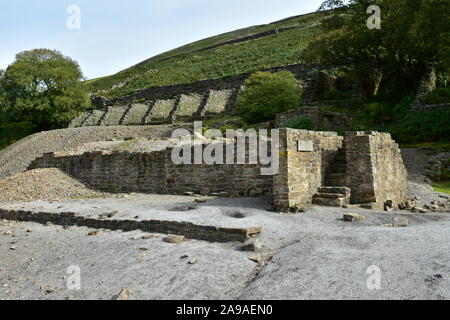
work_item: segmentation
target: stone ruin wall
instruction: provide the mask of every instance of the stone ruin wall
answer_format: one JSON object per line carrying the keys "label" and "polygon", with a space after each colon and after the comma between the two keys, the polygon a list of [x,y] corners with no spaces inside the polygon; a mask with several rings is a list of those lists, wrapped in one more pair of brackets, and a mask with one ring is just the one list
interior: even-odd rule
{"label": "stone ruin wall", "polygon": [[[217,114],[233,114],[235,104],[244,82],[252,73],[246,73],[235,76],[219,79],[202,80],[187,84],[179,84],[162,87],[152,87],[137,91],[129,95],[108,100],[100,97],[95,97],[92,101],[97,110],[81,114],[71,122],[70,127],[129,125],[147,125],[165,123],[170,123],[177,120],[197,120],[206,119]],[[285,66],[261,70],[275,72],[284,70],[292,72],[300,80],[313,85],[307,86],[302,98],[307,102],[313,101],[317,93],[317,87],[321,84],[314,80],[318,71],[330,68],[319,65],[311,65],[296,64]]]}
{"label": "stone ruin wall", "polygon": [[195,93],[189,94],[182,94],[174,98],[151,101],[143,103],[131,103],[127,105],[106,107],[104,110],[95,110],[80,115],[72,121],[69,127],[97,126],[140,125],[151,125],[167,123],[172,123],[173,121],[194,120],[206,119],[212,116],[226,113],[230,106],[234,105],[239,89],[226,89],[222,90],[211,90],[202,94]]}
{"label": "stone ruin wall", "polygon": [[261,165],[257,164],[232,165],[226,164],[206,165],[208,164],[176,165],[171,160],[172,147],[165,150],[146,153],[112,152],[94,152],[79,154],[55,153],[48,153],[37,159],[30,164],[29,169],[48,168],[57,168],[67,173],[90,187],[103,191],[116,193],[121,192],[127,193],[134,192],[165,194],[182,194],[189,192],[206,195],[217,194],[232,196],[253,196],[270,195],[272,190],[272,176],[264,176],[260,174]]}
{"label": "stone ruin wall", "polygon": [[323,132],[289,129],[280,129],[280,173],[274,176],[273,185],[274,204],[278,208],[283,210],[307,208],[312,202],[313,196],[324,183],[325,174],[332,164],[340,148],[344,148],[346,156],[346,174],[342,186],[351,187],[351,202],[355,204],[370,204],[372,209],[384,210],[387,203],[389,207],[397,208],[407,200],[408,187],[407,180],[407,172],[402,159],[398,145],[393,141],[390,134],[375,132],[348,132],[345,137],[338,136],[336,132]]}
{"label": "stone ruin wall", "polygon": [[312,202],[313,196],[322,185],[326,168],[330,165],[331,161],[341,147],[344,138],[339,136],[334,132],[322,132],[291,129],[280,129],[280,166],[279,173],[273,177],[273,186],[274,206],[282,210],[288,210],[292,208],[303,208],[309,206]]}
{"label": "stone ruin wall", "polygon": [[373,203],[376,209],[383,210],[386,203],[392,202],[389,206],[395,208],[402,204],[406,201],[408,192],[407,173],[401,154],[399,147],[392,138],[390,134],[371,131],[369,132],[358,132],[348,133],[345,139],[347,163],[347,186],[352,189],[352,193],[351,202],[360,204],[369,203]]}
{"label": "stone ruin wall", "polygon": [[113,152],[95,152],[79,154],[48,153],[32,162],[28,169],[47,168],[57,168],[69,174],[92,188],[115,193],[120,192],[137,192],[163,194],[182,194],[189,192],[207,195],[232,196],[272,196],[274,207],[283,211],[295,210],[306,208],[311,205],[313,197],[324,184],[326,174],[339,151],[345,148],[347,170],[342,186],[351,187],[351,202],[355,204],[370,204],[372,209],[383,210],[385,205],[396,208],[407,200],[407,173],[400,154],[400,150],[389,134],[374,132],[352,132],[343,137],[334,132],[324,132],[290,129],[280,129],[279,150],[279,170],[277,174],[270,176],[261,175],[262,164],[226,164],[190,164],[175,165],[171,160],[172,149],[145,153]]}

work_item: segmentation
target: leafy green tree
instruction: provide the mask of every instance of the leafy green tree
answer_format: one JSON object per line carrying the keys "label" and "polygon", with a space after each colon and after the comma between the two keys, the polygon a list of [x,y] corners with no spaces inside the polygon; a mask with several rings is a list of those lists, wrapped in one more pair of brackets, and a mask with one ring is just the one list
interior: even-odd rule
{"label": "leafy green tree", "polygon": [[6,124],[18,123],[20,127],[27,126],[36,131],[53,129],[65,126],[80,112],[89,106],[89,98],[87,90],[82,86],[83,75],[77,62],[63,55],[59,52],[46,49],[36,49],[17,54],[15,60],[4,72],[0,72],[0,123],[4,128]]}
{"label": "leafy green tree", "polygon": [[342,0],[325,0],[321,5],[318,10],[319,11],[332,10],[345,7],[348,1]]}
{"label": "leafy green tree", "polygon": [[245,88],[240,95],[237,104],[237,109],[240,116],[248,123],[255,123],[273,120],[277,113],[286,111],[300,106],[301,98],[301,90],[295,77],[291,72],[282,71],[277,73],[263,72],[258,72],[249,77],[245,82]]}
{"label": "leafy green tree", "polygon": [[[306,60],[319,62],[353,66],[354,75],[363,89],[367,97],[376,95],[383,86],[389,91],[394,93],[403,94],[415,88],[430,64],[434,66],[439,70],[449,70],[449,48],[450,30],[448,20],[450,13],[450,2],[446,0],[350,0],[348,5],[342,7],[336,12],[330,12],[330,18],[321,26],[328,32],[328,36],[310,45],[304,56]],[[370,5],[378,5],[381,9],[381,29],[368,29],[367,24],[368,15],[367,10]],[[337,1],[326,1],[332,3]]]}

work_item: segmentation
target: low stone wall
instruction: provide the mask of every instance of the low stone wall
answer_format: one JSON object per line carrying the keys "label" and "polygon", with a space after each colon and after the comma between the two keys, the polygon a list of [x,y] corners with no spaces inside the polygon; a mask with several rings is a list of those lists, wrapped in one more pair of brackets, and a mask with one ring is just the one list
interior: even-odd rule
{"label": "low stone wall", "polygon": [[[171,85],[162,87],[152,87],[136,91],[129,95],[108,100],[103,97],[92,97],[92,104],[98,109],[88,114],[82,114],[71,122],[70,127],[105,125],[135,125],[138,121],[136,117],[141,116],[140,124],[149,124],[170,123],[178,119],[183,120],[198,120],[219,114],[233,114],[237,99],[244,82],[252,73],[243,73],[236,76],[198,81],[192,83]],[[325,66],[318,64],[294,64],[260,70],[269,72],[286,71],[292,72],[299,81],[304,84],[303,100],[307,102],[315,101],[323,89],[322,82],[317,80],[318,75],[324,74],[322,70],[336,69],[336,66]],[[330,120],[330,130],[334,130],[333,123],[337,116],[329,114],[322,114],[323,121],[327,122],[329,117],[334,118]],[[136,113],[136,108],[132,108],[133,105],[141,105],[141,111],[143,105],[149,106],[145,112]],[[127,121],[129,111],[133,112],[132,121]],[[98,114],[105,111],[106,113]]]}
{"label": "low stone wall", "polygon": [[187,192],[200,193],[206,195],[217,194],[233,196],[253,196],[270,195],[272,190],[272,176],[264,176],[260,174],[261,165],[257,164],[217,164],[213,165],[203,164],[187,164],[175,165],[171,158],[172,148],[160,151],[145,153],[113,152],[97,152],[78,154],[48,153],[32,162],[28,169],[49,168],[57,168],[69,174],[94,189],[110,192],[135,192],[165,194],[183,194]]}
{"label": "low stone wall", "polygon": [[373,203],[376,209],[383,210],[386,204],[393,208],[397,208],[406,201],[408,191],[407,172],[402,159],[399,147],[392,139],[390,134],[371,131],[367,132],[358,132],[348,133],[345,140],[347,163],[347,186],[352,189],[351,201],[358,204]]}
{"label": "low stone wall", "polygon": [[321,132],[291,129],[280,129],[280,166],[279,173],[273,177],[273,187],[274,203],[275,207],[284,210],[303,208],[311,205],[313,196],[322,185],[325,173],[333,158],[341,147],[344,138],[339,136],[334,132]]}
{"label": "low stone wall", "polygon": [[333,112],[325,111],[321,110],[319,106],[305,106],[298,109],[291,110],[287,112],[283,113],[277,114],[275,122],[275,127],[282,127],[289,121],[302,116],[310,118],[313,121],[315,129],[337,130],[344,128],[354,119],[354,116],[348,114]]}
{"label": "low stone wall", "polygon": [[[108,100],[104,98],[94,97],[92,103],[98,109],[102,109],[108,106],[117,105],[126,105],[141,100],[151,101],[160,100],[172,99],[182,94],[188,95],[196,93],[202,95],[212,90],[220,91],[223,90],[232,90],[239,89],[243,83],[253,72],[249,72],[234,76],[215,79],[210,79],[184,84],[177,84],[160,87],[152,87],[136,91],[129,95]],[[268,71],[272,72],[283,71],[289,71],[293,73],[297,79],[305,81],[310,81],[314,74],[318,71],[333,68],[332,66],[325,66],[318,64],[312,64],[308,65],[302,64],[295,64],[265,69],[259,71]]]}
{"label": "low stone wall", "polygon": [[192,120],[206,118],[216,115],[226,113],[229,108],[235,103],[239,89],[227,89],[223,90],[212,90],[202,94],[193,93],[191,94],[181,94],[173,98],[167,99],[162,99],[145,103],[133,103],[125,105],[110,106],[103,110],[95,110],[87,113],[83,113],[72,121],[69,127],[98,126],[137,125],[168,123],[178,120]]}
{"label": "low stone wall", "polygon": [[[349,187],[351,191],[351,202],[357,204],[371,204],[373,208],[382,209],[386,206],[395,208],[407,201],[407,173],[398,147],[389,134],[374,132],[350,132],[344,138],[335,132],[324,132],[290,129],[279,129],[279,140],[271,143],[279,143],[278,172],[274,175],[261,175],[261,169],[266,168],[257,161],[252,164],[249,160],[250,152],[248,143],[244,162],[238,162],[236,148],[234,154],[234,164],[206,164],[175,164],[172,160],[172,149],[145,153],[113,152],[97,152],[78,154],[66,154],[48,153],[32,162],[28,169],[49,168],[58,168],[91,187],[99,190],[111,192],[137,192],[163,194],[183,194],[187,192],[207,195],[230,196],[272,196],[275,208],[284,211],[296,211],[312,204],[313,198],[321,187]],[[191,163],[195,163],[195,154],[203,156],[203,148],[218,151],[220,147],[225,156],[228,146],[219,142],[217,145],[187,145],[185,151],[189,150],[191,154]],[[337,180],[333,169],[337,169]]]}
{"label": "low stone wall", "polygon": [[189,239],[194,239],[215,242],[235,242],[233,241],[243,242],[259,234],[262,229],[261,227],[243,228],[228,228],[198,225],[188,222],[167,221],[159,220],[147,220],[143,221],[131,220],[119,220],[111,219],[105,220],[89,218],[78,215],[80,214],[70,212],[62,213],[34,212],[29,211],[11,210],[0,209],[0,219],[28,222],[35,222],[43,224],[50,222],[56,225],[67,226],[83,226],[98,229],[120,230],[127,231],[140,230],[145,232],[182,235]]}

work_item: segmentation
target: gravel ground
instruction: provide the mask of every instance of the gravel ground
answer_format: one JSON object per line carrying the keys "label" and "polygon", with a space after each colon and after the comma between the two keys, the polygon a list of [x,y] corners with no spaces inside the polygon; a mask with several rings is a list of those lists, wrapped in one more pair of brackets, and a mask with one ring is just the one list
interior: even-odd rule
{"label": "gravel ground", "polygon": [[[0,198],[0,202],[17,202],[13,204],[2,203],[1,207],[59,212],[70,211],[93,217],[112,211],[118,212],[114,219],[160,219],[192,222],[198,224],[231,227],[263,227],[259,240],[264,245],[261,253],[239,251],[240,243],[213,243],[191,240],[178,244],[165,243],[162,239],[165,235],[157,234],[144,240],[140,231],[126,232],[99,230],[99,235],[89,236],[90,229],[79,227],[44,226],[39,224],[0,221],[0,299],[113,299],[123,287],[131,291],[130,299],[450,299],[450,213],[375,212],[352,207],[348,209],[317,207],[303,214],[284,215],[266,211],[269,201],[264,199],[219,199],[210,197],[191,211],[172,211],[176,207],[195,204],[193,197],[133,194],[127,195],[99,195],[58,170],[49,169],[24,172],[31,161],[46,152],[81,152],[97,150],[129,150],[137,152],[159,150],[173,142],[160,140],[170,136],[172,126],[90,127],[57,130],[33,135],[0,152]],[[423,205],[448,202],[449,196],[436,193],[422,178],[426,157],[414,151],[405,151],[403,155],[410,174],[410,198],[419,198]],[[66,285],[68,266],[80,266],[82,290],[69,290]],[[381,272],[381,286],[379,290],[368,289],[367,282],[370,276],[367,271],[370,266],[376,266]],[[343,213],[363,214],[364,220],[350,223],[342,220]],[[268,258],[266,266],[259,265],[253,261],[255,254]],[[391,226],[400,218],[409,220],[408,226],[400,228]],[[79,196],[86,199],[68,200]]]}
{"label": "gravel ground", "polygon": [[[444,222],[427,223],[399,229],[378,227],[356,228],[342,230],[330,229],[326,232],[315,232],[305,233],[299,241],[280,250],[254,281],[245,289],[241,299],[361,299],[450,299],[450,251],[448,250],[450,221]],[[367,283],[371,274],[367,272],[372,265],[380,269],[380,289],[368,289]]]}
{"label": "gravel ground", "polygon": [[31,162],[36,158],[47,152],[70,152],[78,150],[83,150],[83,145],[94,142],[105,142],[117,140],[122,143],[124,139],[136,138],[155,139],[162,139],[170,137],[172,132],[175,127],[171,125],[160,125],[158,126],[135,126],[89,127],[62,129],[38,133],[21,140],[5,149],[0,152],[0,179],[25,171]]}
{"label": "gravel ground", "polygon": [[40,200],[60,201],[80,197],[98,197],[105,194],[89,189],[78,181],[57,169],[41,169],[37,170],[32,170],[17,174],[0,180],[0,202],[18,202]]}
{"label": "gravel ground", "polygon": [[[162,241],[163,234],[151,239],[140,239],[144,234],[138,231],[125,233],[106,231],[96,236],[88,236],[89,229],[74,227],[67,229],[56,226],[44,226],[32,223],[12,223],[8,222],[0,222],[0,299],[43,299],[48,300],[79,299],[111,300],[124,288],[131,290],[130,299],[234,299],[238,297],[255,270],[256,264],[248,259],[246,253],[235,250],[233,244],[214,244],[198,241],[189,241],[179,244],[170,244]],[[81,272],[81,290],[69,290],[67,286],[68,268],[73,265],[79,267]],[[193,264],[188,263],[193,259],[198,261]]]}
{"label": "gravel ground", "polygon": [[[263,245],[263,253],[273,255],[273,259],[262,270],[249,258],[256,253],[239,252],[239,243],[222,244],[199,241],[189,241],[179,244],[167,244],[162,241],[163,234],[148,240],[141,240],[142,232],[117,232],[103,231],[99,236],[88,236],[89,229],[78,227],[64,228],[30,223],[16,223],[4,222],[0,229],[0,298],[9,299],[29,298],[36,299],[110,299],[126,286],[132,293],[131,299],[332,299],[450,299],[450,253],[447,246],[450,241],[450,213],[415,214],[402,212],[378,212],[366,210],[317,207],[303,214],[285,215],[264,211],[267,201],[260,199],[209,199],[197,209],[183,213],[168,211],[172,206],[192,201],[191,197],[155,196],[134,194],[127,198],[77,200],[58,204],[61,211],[81,211],[93,215],[113,209],[119,211],[118,217],[131,219],[131,214],[136,214],[176,220],[197,221],[225,226],[234,225],[237,221],[242,225],[257,223],[264,228],[259,238]],[[71,265],[80,265],[83,279],[82,291],[69,291],[65,286],[66,268]],[[368,277],[367,268],[374,265],[381,269],[381,290],[369,290],[366,285]],[[342,221],[343,213],[361,213],[366,219],[351,223]],[[25,208],[55,208],[56,204],[42,201],[20,205]],[[400,217],[409,219],[409,226],[402,228],[387,227]],[[49,293],[45,292],[46,285],[56,289]],[[234,214],[237,210],[245,217],[238,219]],[[194,265],[188,264],[189,259],[198,259]]]}

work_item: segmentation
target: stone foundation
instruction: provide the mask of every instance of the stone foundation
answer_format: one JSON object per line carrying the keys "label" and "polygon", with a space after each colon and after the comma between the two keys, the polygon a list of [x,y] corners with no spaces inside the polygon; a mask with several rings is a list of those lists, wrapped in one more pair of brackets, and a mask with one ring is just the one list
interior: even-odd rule
{"label": "stone foundation", "polygon": [[407,176],[407,172],[402,159],[399,147],[392,139],[390,134],[371,131],[367,132],[356,132],[348,133],[346,137],[347,174],[346,185],[352,189],[352,194],[351,199],[352,203],[373,203],[375,208],[383,210],[386,203],[389,207],[396,208],[406,201],[408,189]]}
{"label": "stone foundation", "polygon": [[0,219],[29,222],[35,222],[43,224],[52,223],[56,225],[67,226],[83,226],[98,229],[120,230],[127,231],[140,230],[144,232],[183,235],[188,239],[192,239],[216,242],[243,242],[260,234],[262,230],[262,227],[242,228],[230,228],[199,225],[188,222],[167,221],[159,220],[147,220],[143,221],[131,220],[114,220],[116,219],[105,220],[83,217],[76,213],[67,212],[61,213],[37,212],[0,209]]}
{"label": "stone foundation", "polygon": [[339,137],[336,132],[320,132],[291,129],[280,129],[280,166],[279,173],[273,177],[273,186],[274,204],[276,208],[284,210],[302,208],[311,204],[314,195],[322,185],[326,168],[330,165],[333,155],[337,153],[338,149],[342,147],[343,137]]}
{"label": "stone foundation", "polygon": [[176,165],[171,160],[172,148],[160,151],[144,153],[114,152],[95,152],[79,154],[53,153],[48,153],[37,159],[30,164],[29,169],[46,168],[58,168],[92,188],[108,192],[119,193],[125,192],[129,193],[134,192],[164,194],[182,194],[189,192],[206,195],[213,194],[231,196],[255,196],[270,195],[272,190],[272,176],[264,176],[260,174],[262,166],[258,164],[247,164],[237,165],[220,164],[210,165],[206,164]]}
{"label": "stone foundation", "polygon": [[[30,165],[29,169],[45,168],[57,168],[69,174],[92,188],[110,192],[135,192],[165,194],[182,194],[189,192],[207,195],[230,196],[272,196],[275,208],[284,211],[296,211],[309,206],[313,203],[324,204],[330,199],[329,205],[346,205],[349,201],[354,204],[363,204],[377,209],[397,208],[407,200],[407,173],[400,154],[400,150],[389,134],[374,132],[351,132],[343,137],[334,132],[324,132],[290,129],[279,129],[279,171],[273,176],[262,175],[260,170],[264,168],[260,163],[249,164],[249,150],[247,145],[245,164],[229,164],[185,164],[177,165],[172,162],[172,149],[145,153],[113,152],[96,152],[80,154],[65,154],[49,153],[37,159]],[[196,147],[190,145],[192,156]],[[220,144],[225,154],[225,144]]]}

